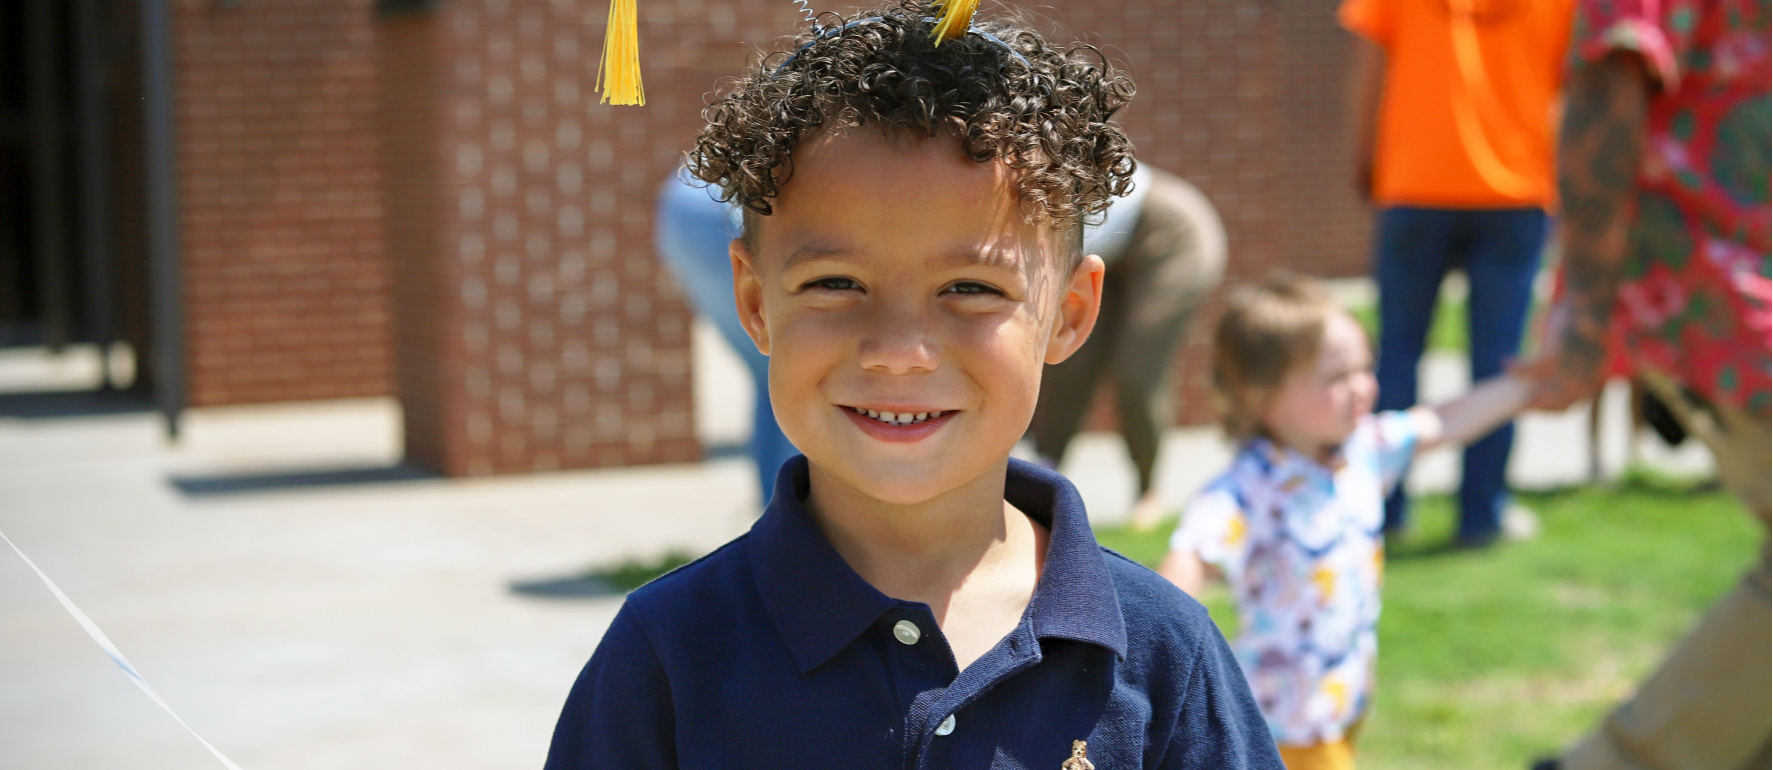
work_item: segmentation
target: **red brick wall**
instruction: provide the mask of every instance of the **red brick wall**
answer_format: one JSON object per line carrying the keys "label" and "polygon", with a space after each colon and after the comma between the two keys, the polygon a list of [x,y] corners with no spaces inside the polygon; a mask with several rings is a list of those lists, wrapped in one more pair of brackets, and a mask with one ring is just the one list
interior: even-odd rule
{"label": "red brick wall", "polygon": [[650,247],[654,193],[695,131],[702,91],[741,62],[737,39],[761,39],[791,8],[776,0],[696,5],[689,1],[642,3],[648,107],[602,107],[593,89],[607,8],[602,0],[453,0],[431,10],[383,20],[381,40],[386,112],[382,125],[390,201],[389,244],[399,278],[394,295],[409,456],[452,475],[680,461],[698,458],[690,393],[689,313]]}
{"label": "red brick wall", "polygon": [[1369,241],[1373,212],[1355,193],[1350,141],[1344,130],[1343,106],[1351,37],[1336,24],[1335,13],[1340,0],[1291,0],[1278,4],[1282,40],[1280,68],[1282,74],[1280,147],[1286,160],[1279,187],[1282,212],[1281,231],[1287,263],[1295,269],[1320,277],[1347,277],[1367,274],[1370,262]]}
{"label": "red brick wall", "polygon": [[382,241],[381,183],[376,162],[374,124],[376,87],[371,0],[251,0],[233,5],[202,0],[178,0],[172,19],[186,329],[189,403],[194,406],[384,394],[390,391],[388,276]]}
{"label": "red brick wall", "polygon": [[436,470],[452,467],[445,448],[465,441],[462,420],[447,417],[460,409],[455,389],[448,388],[439,364],[458,355],[460,333],[450,334],[459,321],[455,306],[446,294],[448,282],[461,280],[450,269],[452,263],[436,257],[445,238],[438,208],[444,200],[436,185],[448,162],[437,140],[442,99],[438,87],[436,25],[414,14],[394,18],[378,26],[377,62],[380,87],[378,114],[379,159],[384,182],[384,236],[393,280],[388,301],[393,318],[394,387],[403,408],[406,457]]}

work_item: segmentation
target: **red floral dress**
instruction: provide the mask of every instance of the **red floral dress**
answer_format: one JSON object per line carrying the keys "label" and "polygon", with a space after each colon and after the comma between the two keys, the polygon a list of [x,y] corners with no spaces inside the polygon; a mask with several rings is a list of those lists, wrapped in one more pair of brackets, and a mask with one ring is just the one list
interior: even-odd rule
{"label": "red floral dress", "polygon": [[1764,418],[1769,415],[1770,343],[1772,339],[1769,222],[1769,21],[1768,0],[1584,0],[1579,5],[1572,44],[1573,67],[1579,67],[1621,50],[1639,54],[1660,88],[1649,104],[1648,151],[1636,184],[1632,240],[1614,317],[1635,365],[1664,373],[1714,401],[1735,405]]}

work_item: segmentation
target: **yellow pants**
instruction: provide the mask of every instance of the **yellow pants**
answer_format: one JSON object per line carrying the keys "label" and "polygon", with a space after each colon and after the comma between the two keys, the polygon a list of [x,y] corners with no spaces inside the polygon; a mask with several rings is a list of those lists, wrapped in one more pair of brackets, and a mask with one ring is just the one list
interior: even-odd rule
{"label": "yellow pants", "polygon": [[1338,741],[1322,743],[1304,747],[1279,745],[1280,755],[1287,770],[1354,770],[1354,751],[1352,742],[1348,737]]}

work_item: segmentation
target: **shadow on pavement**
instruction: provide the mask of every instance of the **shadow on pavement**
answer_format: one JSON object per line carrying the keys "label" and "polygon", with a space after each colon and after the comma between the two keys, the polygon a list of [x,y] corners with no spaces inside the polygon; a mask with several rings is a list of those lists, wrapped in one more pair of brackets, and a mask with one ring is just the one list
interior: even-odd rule
{"label": "shadow on pavement", "polygon": [[75,391],[44,391],[0,393],[0,419],[6,418],[32,420],[114,415],[152,412],[154,406],[144,395],[128,391],[79,390]]}
{"label": "shadow on pavement", "polygon": [[555,578],[513,581],[509,585],[509,589],[513,594],[544,599],[586,599],[622,596],[628,593],[626,589],[596,575],[580,575]]}
{"label": "shadow on pavement", "polygon": [[402,463],[397,465],[293,471],[183,476],[171,476],[168,482],[182,495],[199,498],[289,490],[408,482],[440,478],[435,473],[411,464]]}
{"label": "shadow on pavement", "polygon": [[545,599],[583,599],[621,596],[657,578],[689,563],[696,558],[695,554],[679,550],[673,550],[655,558],[632,560],[574,575],[526,580],[512,581],[508,587],[514,594]]}

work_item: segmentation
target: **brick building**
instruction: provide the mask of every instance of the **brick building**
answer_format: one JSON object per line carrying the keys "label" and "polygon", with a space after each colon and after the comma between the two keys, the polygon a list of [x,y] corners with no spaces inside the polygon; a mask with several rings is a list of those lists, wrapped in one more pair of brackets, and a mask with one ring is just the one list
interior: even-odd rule
{"label": "brick building", "polygon": [[[136,384],[172,414],[196,406],[391,394],[403,405],[408,456],[451,476],[676,461],[698,458],[690,385],[690,314],[650,248],[652,196],[694,133],[705,94],[761,46],[794,29],[799,16],[788,0],[640,0],[642,54],[649,104],[641,109],[601,106],[592,90],[607,12],[606,0],[35,0],[4,6],[0,107],[15,116],[0,129],[0,344],[128,340],[142,361]],[[1333,23],[1334,0],[1051,0],[1037,9],[1045,23],[1093,44],[1134,75],[1141,92],[1125,119],[1143,160],[1185,175],[1216,202],[1230,229],[1233,278],[1285,265],[1319,275],[1355,275],[1366,263],[1367,214],[1351,194],[1338,119],[1344,39]],[[1207,324],[1198,322],[1181,356],[1183,419],[1210,419],[1203,362]]]}

